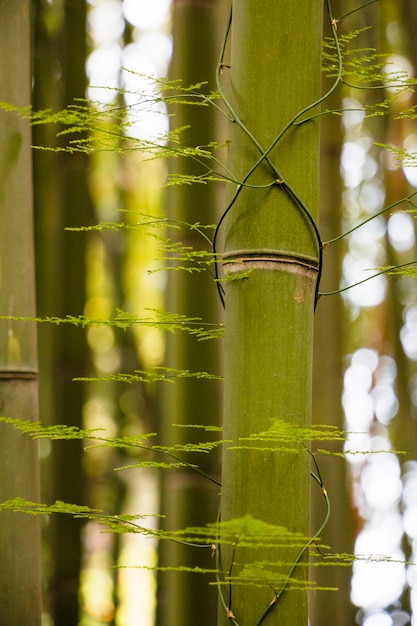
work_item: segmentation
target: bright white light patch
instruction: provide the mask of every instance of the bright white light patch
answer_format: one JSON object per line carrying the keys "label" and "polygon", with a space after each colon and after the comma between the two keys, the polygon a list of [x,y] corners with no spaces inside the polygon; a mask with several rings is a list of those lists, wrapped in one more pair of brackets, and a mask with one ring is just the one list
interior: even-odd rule
{"label": "bright white light patch", "polygon": [[405,318],[405,325],[401,328],[400,335],[401,340],[404,351],[409,358],[413,360],[417,360],[417,306],[413,306],[406,309]]}
{"label": "bright white light patch", "polygon": [[122,50],[117,43],[109,43],[96,48],[88,57],[86,67],[90,85],[88,89],[88,97],[94,101],[98,101],[104,103],[109,103],[114,100],[119,84],[119,74]]}
{"label": "bright white light patch", "polygon": [[345,257],[343,263],[344,279],[340,288],[350,287],[343,294],[345,298],[360,307],[370,307],[378,305],[384,300],[387,286],[385,276],[378,273],[377,269],[372,269],[376,264],[374,259],[360,256],[349,252]]}
{"label": "bright white light patch", "polygon": [[358,101],[354,99],[350,98],[343,99],[343,108],[344,110],[342,118],[343,120],[343,124],[347,130],[361,125],[363,120],[365,116],[365,112],[362,104]]}
{"label": "bright white light patch", "polygon": [[385,225],[382,219],[376,218],[354,231],[349,238],[349,251],[343,259],[343,276],[341,288],[352,286],[343,292],[343,297],[358,307],[366,307],[375,306],[381,303],[385,297],[386,289],[386,279],[385,275],[378,274],[378,268],[385,263],[385,254],[382,242],[385,232]]}
{"label": "bright white light patch", "polygon": [[365,163],[366,153],[363,147],[357,142],[346,142],[343,146],[341,157],[341,165],[343,170],[343,174],[346,187],[353,188],[357,187],[363,179],[362,173],[362,169]]}
{"label": "bright white light patch", "polygon": [[141,30],[157,30],[162,27],[167,18],[168,12],[170,5],[170,0],[152,0],[152,3],[148,0],[124,0],[123,5],[123,13],[128,21],[134,26]]}
{"label": "bright white light patch", "polygon": [[373,412],[373,403],[370,394],[366,393],[357,392],[355,393],[344,393],[343,395],[342,402],[345,414],[348,430],[356,432],[366,431],[372,422],[374,413]]}
{"label": "bright white light patch", "polygon": [[372,383],[372,369],[368,367],[362,362],[354,361],[355,355],[352,359],[352,364],[346,371],[344,377],[344,385],[346,390],[354,391],[355,393],[362,392],[366,392],[370,390]]}
{"label": "bright white light patch", "polygon": [[382,71],[386,74],[386,88],[393,93],[398,92],[407,79],[413,77],[413,66],[407,58],[401,55],[393,54],[388,57],[387,63]]}
{"label": "bright white light patch", "polygon": [[[386,562],[355,562],[353,568],[354,572],[354,576],[352,580],[352,589],[351,598],[353,603],[358,606],[362,606],[366,610],[381,608],[395,601],[402,593],[405,582],[405,568],[402,563]],[[397,553],[394,558],[404,558],[402,554]]]}
{"label": "bright white light patch", "polygon": [[[378,180],[369,180],[361,185],[359,192],[360,209],[368,215],[372,215],[381,210],[384,202],[385,196],[384,188]],[[374,165],[375,161],[373,161]]]}
{"label": "bright white light patch", "polygon": [[368,348],[361,348],[356,351],[352,357],[352,361],[351,362],[353,366],[364,366],[371,374],[375,371],[378,365],[378,355],[376,351]]}
{"label": "bright white light patch", "polygon": [[399,404],[398,400],[391,385],[384,385],[378,384],[374,389],[372,393],[376,417],[380,423],[387,425],[398,412]]}
{"label": "bright white light patch", "polygon": [[400,469],[397,457],[393,455],[381,453],[373,455],[362,473],[361,482],[367,503],[374,509],[387,509],[395,504],[401,495],[402,485],[400,478]]}
{"label": "bright white light patch", "polygon": [[121,11],[120,2],[117,0],[107,0],[106,2],[102,2],[90,8],[88,12],[88,31],[94,42],[94,46],[99,46],[116,40],[123,35],[124,27],[124,23]]}
{"label": "bright white light patch", "polygon": [[390,616],[387,612],[383,611],[378,611],[367,616],[363,622],[363,626],[392,626],[393,622]]}
{"label": "bright white light patch", "polygon": [[[407,152],[414,157],[416,156],[417,152],[417,134],[410,134],[404,141],[404,147]],[[403,172],[409,183],[415,187],[417,187],[417,168],[412,166],[413,165],[403,166]]]}
{"label": "bright white light patch", "polygon": [[413,220],[409,214],[401,212],[399,212],[392,215],[389,219],[387,228],[391,245],[399,252],[403,252],[408,250],[415,244],[414,227]]}

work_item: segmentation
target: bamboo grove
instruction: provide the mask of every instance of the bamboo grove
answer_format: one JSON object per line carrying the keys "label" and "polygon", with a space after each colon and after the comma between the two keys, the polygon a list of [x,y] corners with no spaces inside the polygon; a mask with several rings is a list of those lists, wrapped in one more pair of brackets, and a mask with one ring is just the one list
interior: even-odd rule
{"label": "bamboo grove", "polygon": [[[404,336],[413,332],[417,252],[415,242],[400,250],[388,242],[356,279],[346,266],[366,229],[380,226],[386,238],[393,215],[414,222],[416,190],[404,173],[415,169],[415,151],[402,139],[412,137],[416,117],[415,80],[398,62],[378,30],[391,32],[390,45],[395,49],[392,23],[402,22],[391,2],[336,3],[236,1],[227,9],[219,2],[173,2],[174,49],[169,78],[153,78],[132,68],[120,69],[128,78],[101,102],[85,98],[86,4],[76,9],[66,2],[60,25],[44,18],[40,2],[32,26],[36,32],[33,98],[30,92],[28,2],[20,1],[22,12],[7,11],[9,32],[20,30],[25,51],[17,55],[11,42],[3,42],[15,81],[2,71],[1,133],[11,140],[3,158],[2,220],[18,229],[2,237],[3,277],[0,318],[2,354],[0,423],[5,452],[1,467],[2,563],[1,624],[41,624],[40,520],[43,528],[47,586],[45,611],[58,626],[110,623],[129,626],[122,605],[124,571],[131,571],[150,597],[149,622],[162,626],[303,624],[352,623],[356,612],[349,599],[351,573],[362,563],[413,569],[413,534],[404,529],[407,547],[401,554],[360,553],[354,546],[354,518],[358,535],[372,516],[354,492],[373,458],[395,458],[405,484],[415,458],[415,350]],[[351,373],[364,344],[370,370],[369,389],[376,388],[382,364],[396,363],[399,405],[388,417],[370,420],[367,433],[356,432],[341,414],[342,368]],[[368,200],[374,207],[339,210],[341,200],[352,208],[354,187],[346,167],[344,192],[338,162],[347,162],[347,143],[375,152],[384,176],[384,198]],[[415,606],[411,583],[407,583],[390,604],[393,623],[406,623]],[[66,83],[55,90],[45,89],[46,69],[52,53],[59,59]],[[93,588],[93,570],[105,572],[108,589],[96,615],[88,590]],[[390,294],[364,307],[348,295],[378,283]],[[31,178],[30,126],[33,142],[36,247],[31,251],[32,191],[20,182]],[[143,118],[155,111],[170,127],[153,135],[144,133]],[[24,136],[24,159],[15,159],[13,137]],[[38,334],[40,377],[40,416],[32,410],[38,405],[36,330]],[[79,36],[67,35],[61,51],[62,27],[71,20]],[[37,311],[33,300],[33,254],[37,254]],[[33,591],[17,613],[14,602],[29,587]],[[8,217],[16,204],[26,207],[16,223]],[[370,604],[355,615],[363,621],[376,609]],[[132,25],[123,31],[126,47],[133,43]],[[22,541],[16,564],[9,547]],[[404,16],[412,10],[403,2]]]}

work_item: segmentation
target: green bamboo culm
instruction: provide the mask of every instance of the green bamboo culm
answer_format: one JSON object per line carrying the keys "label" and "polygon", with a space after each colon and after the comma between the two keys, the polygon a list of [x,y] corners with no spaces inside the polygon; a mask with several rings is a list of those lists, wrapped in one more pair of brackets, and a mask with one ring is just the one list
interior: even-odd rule
{"label": "green bamboo culm", "polygon": [[[340,297],[322,299],[316,311],[315,324],[313,374],[313,424],[325,423],[339,428],[343,427],[343,409],[340,401],[343,387],[343,355],[347,352],[343,342],[344,331],[343,304]],[[341,204],[343,188],[340,171],[340,156],[342,148],[342,134],[340,130],[340,118],[336,116],[324,116],[321,121],[320,198],[320,222],[322,236],[324,240],[341,231],[341,214],[337,209]],[[347,566],[331,568],[316,566],[322,557],[317,551],[310,570],[311,579],[320,587],[338,587],[339,591],[312,591],[309,600],[309,614],[311,626],[326,624],[330,617],[341,626],[351,626],[355,621],[356,608],[350,602],[352,568]],[[319,459],[321,475],[331,481],[332,519],[321,536],[322,540],[334,552],[354,552],[354,525],[353,512],[347,488],[349,467],[344,459],[335,460],[331,455],[322,455]],[[328,246],[325,251],[325,269],[320,287],[323,292],[329,290],[339,281],[343,254],[340,246]],[[318,528],[323,517],[323,501],[312,487],[311,533]],[[326,110],[340,108],[341,94],[339,89],[325,103]],[[332,9],[337,16],[342,15],[347,6],[343,0],[333,0]],[[326,450],[340,451],[340,443],[327,441]],[[331,25],[328,25],[324,35],[330,36]]]}
{"label": "green bamboo culm", "polygon": [[[278,525],[307,536],[309,531],[310,482],[310,457],[300,442],[299,453],[272,450],[274,445],[241,445],[243,438],[269,429],[275,418],[303,427],[310,427],[313,320],[320,259],[320,242],[315,226],[317,216],[319,176],[319,132],[317,120],[305,121],[314,110],[309,107],[320,98],[320,65],[322,26],[322,5],[304,0],[296,3],[289,1],[237,0],[233,5],[230,42],[230,59],[220,61],[219,79],[227,86],[222,89],[232,119],[230,131],[229,167],[238,180],[250,183],[251,187],[239,186],[232,192],[223,222],[225,238],[223,276],[226,334],[225,363],[224,439],[234,443],[224,448],[221,506],[221,522],[249,515],[267,524]],[[238,535],[234,545],[220,547],[220,584],[219,625],[257,626],[261,624],[308,625],[306,566],[291,566],[301,556],[297,545],[282,550],[270,546],[240,545]],[[244,565],[246,574],[251,563],[265,574],[253,579],[253,584],[239,584]],[[286,577],[291,571],[300,583],[300,591],[285,593]]]}
{"label": "green bamboo culm", "polygon": [[[198,1],[194,0],[174,0],[173,5],[173,31],[174,49],[170,72],[172,79],[180,78],[184,86],[207,80],[203,88],[207,96],[215,87],[215,72],[221,38],[221,17],[224,13],[221,0]],[[175,385],[165,385],[161,391],[161,422],[159,430],[162,442],[171,446],[198,443],[202,432],[198,429],[172,427],[173,424],[198,424],[208,426],[219,426],[221,408],[220,399],[221,389],[219,381],[183,379],[176,381]],[[211,626],[216,622],[217,608],[217,589],[209,584],[214,578],[197,573],[172,571],[160,573],[158,581],[159,595],[156,623],[161,626]],[[161,511],[166,517],[162,528],[172,530],[200,526],[216,520],[219,504],[219,487],[188,467],[164,472],[161,476]],[[209,243],[194,229],[187,227],[185,223],[215,224],[218,219],[221,209],[220,183],[179,185],[170,188],[167,199],[170,224],[182,224],[181,230],[168,227],[167,235],[174,241],[201,251],[211,252]],[[211,271],[190,273],[181,270],[168,272],[166,299],[167,310],[201,318],[208,323],[218,323],[221,309]],[[168,335],[166,346],[166,365],[180,369],[204,370],[220,374],[220,341],[200,341],[187,333]],[[204,146],[219,138],[219,114],[215,107],[179,104],[170,108],[172,128],[187,126],[182,133],[182,141],[188,146]],[[164,566],[180,566],[212,568],[214,564],[210,549],[198,549],[176,542],[164,542],[160,547],[159,565]],[[219,455],[213,452],[209,455],[187,455],[187,460],[219,480]],[[171,164],[170,174],[200,176],[205,170],[201,164],[186,158],[177,158]],[[217,431],[212,431],[213,439],[218,437]]]}
{"label": "green bamboo culm", "polygon": [[[87,185],[88,158],[86,154],[34,150],[34,193],[37,296],[38,313],[42,316],[53,312],[59,316],[80,314],[85,306],[86,235],[65,231],[71,227],[92,223],[92,214]],[[41,3],[34,12],[33,37],[35,55],[33,101],[35,110],[59,110],[74,103],[74,98],[84,98],[86,83],[85,68],[86,48],[85,27],[87,4],[65,0],[55,14],[55,19],[51,21],[51,5]],[[75,328],[57,328],[47,324],[39,326],[40,410],[44,424],[63,423],[81,428],[85,386],[71,381],[77,376],[82,377],[88,364],[88,348],[84,333]],[[58,515],[53,517],[45,534],[51,546],[53,565],[48,583],[48,596],[53,622],[62,626],[77,626],[79,619],[79,588],[82,553],[81,521]],[[57,442],[53,445],[43,476],[42,491],[50,498],[72,502],[85,501],[86,483],[82,460],[82,446],[80,441]],[[41,125],[33,126],[34,145],[63,147],[69,136],[56,138],[57,126]],[[55,74],[57,66],[61,68],[61,78],[57,83]]]}
{"label": "green bamboo culm", "polygon": [[[29,123],[1,111],[0,116],[0,134],[2,146],[0,158],[0,310],[2,315],[16,315],[35,316],[35,294],[32,200],[31,133]],[[41,626],[40,528],[38,519],[31,516],[17,515],[11,511],[0,514],[0,626]],[[34,421],[38,418],[37,348],[36,325],[31,321],[22,323],[5,320],[0,323],[0,415]],[[29,106],[31,97],[30,24],[30,0],[4,0],[1,7],[0,34],[0,49],[2,61],[0,68],[0,91],[4,100],[18,106]],[[19,496],[32,501],[39,501],[38,445],[7,424],[1,424],[0,429],[1,452],[0,457],[0,502]]]}

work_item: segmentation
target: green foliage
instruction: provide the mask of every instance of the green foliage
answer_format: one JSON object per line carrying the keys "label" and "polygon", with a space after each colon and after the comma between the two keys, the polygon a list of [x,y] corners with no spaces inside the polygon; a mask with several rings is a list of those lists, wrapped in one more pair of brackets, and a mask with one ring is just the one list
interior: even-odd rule
{"label": "green foliage", "polygon": [[156,366],[152,371],[145,371],[137,370],[132,374],[128,374],[118,373],[100,377],[85,377],[75,378],[76,381],[95,381],[99,380],[104,381],[113,381],[130,383],[139,382],[151,383],[152,382],[167,382],[174,383],[176,379],[185,378],[194,378],[214,380],[222,380],[222,377],[214,374],[210,374],[206,372],[191,372],[187,370],[180,370],[173,368],[169,368]]}
{"label": "green foliage", "polygon": [[[0,102],[0,109],[9,112],[14,112],[34,125],[49,125],[57,128],[56,135],[61,145],[47,146],[34,146],[34,148],[46,151],[90,154],[106,151],[122,154],[133,151],[142,154],[145,160],[186,157],[202,165],[207,171],[201,175],[192,175],[186,176],[168,175],[168,184],[191,184],[196,182],[205,183],[225,178],[214,171],[207,163],[215,160],[214,153],[225,145],[214,141],[205,146],[188,146],[181,142],[182,135],[189,127],[173,128],[162,134],[149,139],[144,139],[132,133],[135,125],[153,105],[163,102],[168,108],[182,104],[190,106],[207,106],[220,97],[218,93],[203,94],[203,89],[206,83],[202,82],[185,87],[180,80],[168,81],[138,74],[149,84],[149,91],[139,94],[135,93],[137,100],[134,105],[126,106],[105,105],[78,98],[64,109],[56,112],[49,110],[35,111],[30,107],[19,107],[11,103]],[[131,92],[120,89],[117,95],[122,99]]]}
{"label": "green foliage", "polygon": [[64,440],[78,439],[85,440],[89,442],[85,449],[87,450],[100,447],[123,449],[127,451],[140,450],[144,452],[160,454],[166,458],[173,459],[169,462],[165,461],[161,462],[147,459],[116,468],[118,470],[137,467],[149,467],[170,469],[178,467],[188,467],[215,484],[219,484],[215,479],[209,476],[198,467],[178,457],[178,453],[207,453],[223,443],[223,441],[215,441],[199,442],[182,445],[167,446],[159,445],[149,445],[144,442],[155,436],[155,433],[142,433],[138,436],[106,437],[102,429],[82,429],[75,426],[68,426],[60,424],[48,426],[44,426],[39,422],[33,422],[0,415],[0,422],[11,425],[12,427],[33,439]]}
{"label": "green foliage", "polygon": [[322,55],[323,61],[323,72],[327,78],[334,78],[338,76],[339,68],[339,61],[338,48],[342,57],[342,65],[343,69],[342,76],[347,82],[349,78],[362,82],[371,83],[381,83],[381,73],[386,61],[387,55],[377,54],[374,48],[353,47],[361,35],[372,27],[368,26],[345,34],[339,34],[336,41],[333,36],[324,38]]}
{"label": "green foliage", "polygon": [[[366,103],[363,109],[368,117],[384,115],[390,115],[393,105],[400,95],[405,91],[413,92],[416,83],[415,79],[409,76],[405,70],[389,70],[393,64],[388,54],[377,53],[376,49],[358,45],[362,35],[372,27],[366,27],[344,34],[338,35],[337,40],[331,37],[325,38],[323,45],[323,73],[328,78],[337,78],[340,67],[343,69],[340,76],[341,82],[347,86],[357,90],[386,90],[389,94],[382,99]],[[344,110],[332,111],[326,109],[326,113],[334,113],[341,114]],[[412,117],[414,110],[410,109],[405,116]],[[403,116],[402,112],[397,119]]]}
{"label": "green foliage", "polygon": [[93,437],[97,434],[97,429],[81,429],[75,426],[70,426],[58,424],[48,426],[44,426],[39,422],[34,422],[22,419],[23,420],[4,416],[0,416],[0,422],[9,424],[14,428],[34,439],[64,440],[85,439]]}
{"label": "green foliage", "polygon": [[83,315],[74,316],[68,315],[63,318],[52,316],[48,316],[43,318],[24,316],[0,316],[0,319],[12,321],[26,321],[40,323],[47,323],[55,325],[67,324],[83,328],[87,327],[91,325],[98,326],[111,326],[125,331],[134,325],[156,328],[167,332],[174,333],[178,331],[185,332],[195,336],[199,340],[203,340],[217,338],[223,336],[223,327],[216,324],[212,324],[204,322],[199,317],[188,317],[185,315],[154,309],[144,309],[147,311],[153,313],[153,317],[139,317],[128,312],[117,309],[115,316],[111,319],[101,319],[93,318]]}
{"label": "green foliage", "polygon": [[304,428],[283,419],[272,419],[270,428],[266,431],[252,434],[248,437],[240,438],[238,445],[229,446],[229,449],[241,449],[243,448],[255,450],[292,452],[298,454],[304,442],[321,441],[336,441],[345,442],[348,433],[337,428],[324,425],[313,425],[312,428]]}
{"label": "green foliage", "polygon": [[17,496],[16,498],[0,503],[0,510],[6,510],[34,515],[43,515],[60,514],[69,515],[75,519],[83,519],[94,520],[106,527],[106,530],[116,533],[131,532],[140,533],[149,536],[154,536],[155,532],[144,526],[137,524],[137,521],[146,519],[150,516],[144,515],[108,515],[98,509],[94,509],[87,506],[67,503],[61,501],[57,501],[51,505],[47,505],[28,501]]}
{"label": "green foliage", "polygon": [[417,165],[417,155],[415,152],[411,152],[401,147],[381,143],[377,143],[378,146],[387,151],[391,158],[393,163],[394,167],[401,168],[407,167],[408,168],[415,168]]}

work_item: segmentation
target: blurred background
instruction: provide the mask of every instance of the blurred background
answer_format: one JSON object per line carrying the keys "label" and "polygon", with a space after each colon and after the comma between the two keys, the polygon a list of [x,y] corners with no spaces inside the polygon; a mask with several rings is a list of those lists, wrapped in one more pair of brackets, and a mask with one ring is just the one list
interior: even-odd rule
{"label": "blurred background", "polygon": [[[135,141],[154,141],[170,128],[166,103],[155,98],[151,78],[183,78],[185,85],[202,80],[211,88],[228,14],[220,2],[153,0],[33,0],[33,102],[35,110],[58,110],[89,98],[92,108],[112,107],[114,118],[96,123],[97,149],[90,153],[34,150],[34,161],[38,316],[84,315],[103,320],[113,319],[118,309],[147,318],[150,310],[164,308],[218,323],[222,318],[214,284],[207,271],[207,284],[199,277],[159,270],[167,263],[161,250],[161,235],[195,246],[195,233],[157,230],[152,234],[137,226],[145,214],[159,220],[171,216],[189,223],[214,224],[222,209],[224,184],[212,183],[197,191],[164,189],[169,165],[164,159],[146,160],[132,148]],[[333,552],[388,555],[396,563],[357,561],[353,567],[311,569],[317,584],[340,587],[340,591],[311,594],[311,625],[417,626],[417,586],[415,565],[417,539],[417,284],[414,276],[384,274],[338,295],[322,297],[317,308],[313,421],[352,431],[338,456],[317,455],[320,470],[332,504],[332,517],[323,538]],[[412,201],[399,203],[417,189],[417,172],[412,159],[399,167],[382,143],[417,153],[417,121],[400,113],[416,104],[414,93],[405,90],[388,104],[383,115],[368,117],[365,108],[390,95],[390,85],[378,96],[352,73],[327,107],[346,111],[322,119],[321,229],[323,241],[332,240],[393,204],[392,211],[384,212],[325,249],[322,291],[333,292],[362,280],[376,269],[417,259]],[[170,426],[174,423],[220,424],[221,383],[210,381],[193,381],[178,385],[100,379],[122,372],[147,371],[156,366],[184,367],[193,351],[193,340],[172,338],[153,325],[134,325],[127,331],[107,325],[79,327],[39,325],[41,422],[104,429],[109,437],[158,432],[163,443],[190,439]],[[139,535],[105,533],[97,523],[56,517],[44,519],[45,626],[102,626],[169,626],[170,611],[186,611],[191,597],[206,611],[207,589],[192,577],[161,579],[157,594],[157,542]],[[158,513],[172,511],[177,526],[190,516],[169,503],[173,492],[189,500],[204,520],[215,521],[218,491],[190,483],[186,475],[175,483],[145,467],[114,471],[118,467],[135,463],[142,453],[106,448],[84,450],[80,442],[41,442],[43,501],[61,500],[96,507],[110,514],[131,513],[147,515],[143,523],[155,528]],[[338,32],[363,31],[357,35],[357,47],[379,50],[389,71],[414,76],[417,65],[415,38],[417,7],[412,0],[381,0],[342,19]],[[195,145],[227,137],[227,131],[210,109],[191,113],[178,108],[174,128],[192,121],[192,132],[185,138]],[[221,374],[221,345],[207,342],[192,361],[196,370]],[[68,144],[68,136],[57,136],[58,126],[33,127],[33,144],[58,148]],[[312,484],[313,527],[318,527],[323,516],[322,499]],[[332,2],[336,17],[358,8],[357,2]],[[103,149],[103,123],[109,136],[120,123],[124,130],[111,139],[111,149]],[[91,226],[102,223],[126,226],[78,232],[64,229]],[[184,584],[189,590],[184,601],[174,597],[173,586],[184,595]],[[216,475],[219,466],[216,458],[205,469]],[[89,382],[71,382],[78,377],[96,378]],[[200,623],[215,623],[209,612]],[[161,554],[163,564],[176,555]],[[181,162],[172,170],[181,174]]]}

